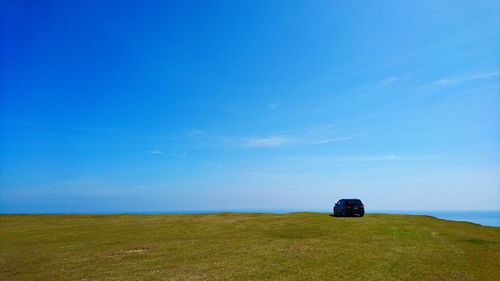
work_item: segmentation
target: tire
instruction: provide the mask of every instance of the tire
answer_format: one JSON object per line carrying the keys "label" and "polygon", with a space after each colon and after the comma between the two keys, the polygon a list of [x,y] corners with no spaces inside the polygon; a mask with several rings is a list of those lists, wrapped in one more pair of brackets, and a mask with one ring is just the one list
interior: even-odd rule
{"label": "tire", "polygon": [[364,216],[364,211],[362,214],[361,212],[359,216],[362,217]]}

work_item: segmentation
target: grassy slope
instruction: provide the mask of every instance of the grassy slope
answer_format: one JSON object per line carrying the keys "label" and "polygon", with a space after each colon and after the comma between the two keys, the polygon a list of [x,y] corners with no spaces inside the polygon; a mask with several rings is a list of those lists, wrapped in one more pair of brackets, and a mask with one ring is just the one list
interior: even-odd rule
{"label": "grassy slope", "polygon": [[0,215],[0,280],[270,280],[500,280],[500,228],[484,227],[469,223],[446,221],[424,216],[412,216],[371,214],[361,218],[335,218],[316,213],[295,213],[282,215],[260,214],[164,215]]}

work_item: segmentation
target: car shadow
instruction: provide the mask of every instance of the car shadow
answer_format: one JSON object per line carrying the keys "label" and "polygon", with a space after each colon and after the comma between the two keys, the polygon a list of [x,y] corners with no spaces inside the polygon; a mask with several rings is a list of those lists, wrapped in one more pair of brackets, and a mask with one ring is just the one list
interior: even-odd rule
{"label": "car shadow", "polygon": [[342,216],[336,216],[333,214],[329,214],[330,217],[341,218],[360,218],[363,216],[358,215]]}

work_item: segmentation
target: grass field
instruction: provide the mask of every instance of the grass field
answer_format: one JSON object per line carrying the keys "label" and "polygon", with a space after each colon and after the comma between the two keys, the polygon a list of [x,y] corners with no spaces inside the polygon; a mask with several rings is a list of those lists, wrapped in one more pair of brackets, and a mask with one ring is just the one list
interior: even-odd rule
{"label": "grass field", "polygon": [[245,214],[226,213],[202,215],[0,215],[0,280],[7,280],[500,280],[500,228],[479,226],[471,223],[446,221],[424,216],[369,214],[362,218],[335,218],[319,213],[263,214]]}

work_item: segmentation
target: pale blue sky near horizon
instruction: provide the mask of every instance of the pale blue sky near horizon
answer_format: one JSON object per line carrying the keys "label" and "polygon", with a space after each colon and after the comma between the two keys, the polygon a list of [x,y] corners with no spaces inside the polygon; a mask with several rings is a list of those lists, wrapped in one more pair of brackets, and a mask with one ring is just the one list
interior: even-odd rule
{"label": "pale blue sky near horizon", "polygon": [[21,1],[1,0],[1,77],[0,212],[135,212],[255,209],[329,210],[339,198],[361,198],[369,210],[500,210],[500,1],[192,1]]}

